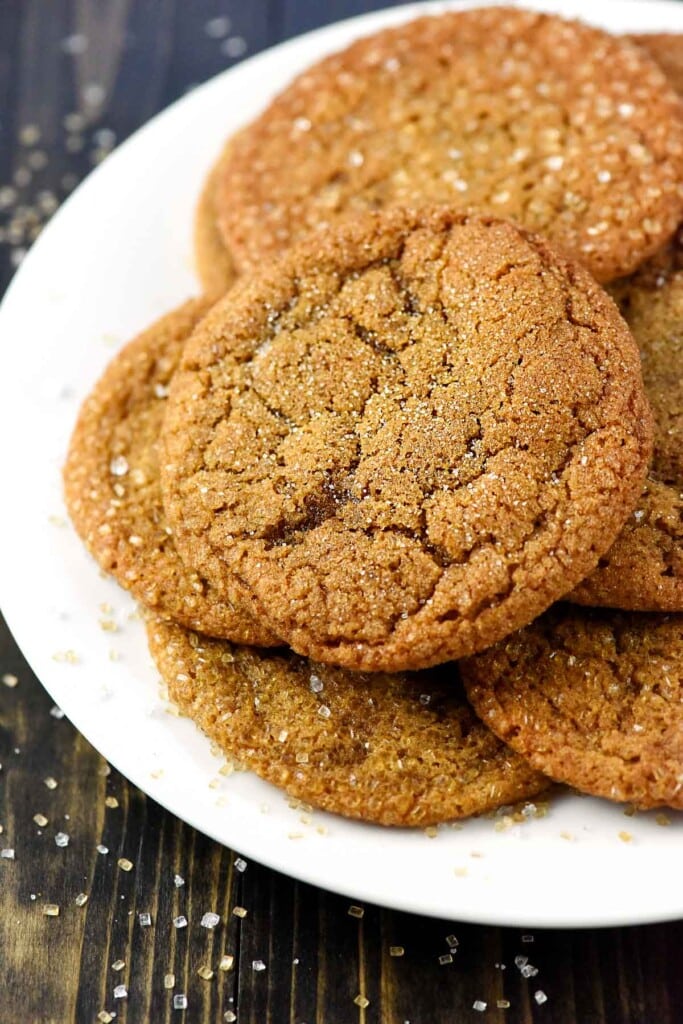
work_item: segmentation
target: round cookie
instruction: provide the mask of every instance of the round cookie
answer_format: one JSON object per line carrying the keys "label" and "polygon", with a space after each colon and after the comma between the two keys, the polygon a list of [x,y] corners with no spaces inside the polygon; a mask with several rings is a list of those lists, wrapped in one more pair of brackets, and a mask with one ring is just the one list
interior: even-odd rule
{"label": "round cookie", "polygon": [[583,268],[552,252],[545,241],[507,222],[435,209],[368,214],[311,237],[249,281],[239,281],[194,333],[173,383],[164,424],[163,500],[183,559],[221,591],[236,577],[251,589],[273,630],[301,654],[354,669],[392,671],[425,667],[478,651],[530,620],[585,576],[613,541],[641,491],[651,449],[651,425],[634,341],[611,300]]}
{"label": "round cookie", "polygon": [[683,94],[683,34],[669,33],[651,33],[632,36],[633,41],[646,50],[649,55],[659,66],[670,83],[679,95]]}
{"label": "round cookie", "polygon": [[658,615],[599,610],[586,611],[566,605],[556,607],[533,624],[480,655],[462,663],[461,670],[470,702],[490,728],[541,772],[591,794],[647,807],[668,806],[683,810],[683,615]]}
{"label": "round cookie", "polygon": [[115,356],[80,410],[63,471],[66,505],[77,531],[100,566],[143,603],[191,627],[241,642],[275,644],[277,640],[261,623],[238,607],[225,590],[219,596],[199,574],[186,570],[179,557],[163,513],[156,448],[169,384],[188,336],[212,304],[206,299],[192,300],[156,322]]}
{"label": "round cookie", "polygon": [[464,697],[454,663],[416,675],[352,674],[342,669],[314,664],[287,651],[265,652],[202,637],[170,622],[151,617],[147,627],[151,653],[174,701],[228,755],[293,796],[328,811],[385,825],[424,826],[493,810],[502,805],[533,797],[548,786],[548,780],[505,747],[475,716]]}
{"label": "round cookie", "polygon": [[509,218],[543,234],[584,263],[601,282],[629,273],[672,235],[683,214],[683,125],[680,101],[657,66],[638,45],[578,22],[513,8],[495,7],[451,12],[421,19],[371,35],[306,70],[254,121],[232,139],[231,158],[221,174],[216,199],[221,233],[240,273],[252,270],[312,229],[326,226],[336,215],[395,206],[443,204]]}
{"label": "round cookie", "polygon": [[233,261],[218,229],[215,195],[221,169],[227,159],[224,152],[211,170],[205,182],[197,204],[194,226],[194,244],[196,268],[205,294],[219,297],[225,293],[235,280],[236,275]]}
{"label": "round cookie", "polygon": [[640,610],[683,611],[683,247],[678,239],[645,264],[633,277],[610,287],[641,351],[644,386],[654,414],[655,434],[653,458],[646,486],[640,500],[615,544],[599,562],[597,569],[570,596],[577,603]]}

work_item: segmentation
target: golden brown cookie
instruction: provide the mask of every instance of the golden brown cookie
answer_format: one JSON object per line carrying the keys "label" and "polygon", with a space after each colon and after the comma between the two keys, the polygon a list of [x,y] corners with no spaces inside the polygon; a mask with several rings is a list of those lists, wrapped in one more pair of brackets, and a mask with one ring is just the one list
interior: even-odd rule
{"label": "golden brown cookie", "polygon": [[460,666],[467,692],[476,711],[495,733],[537,768],[553,778],[594,795],[633,803],[641,807],[669,806],[683,810],[683,615],[662,615],[581,609],[561,604],[520,632]]}
{"label": "golden brown cookie", "polygon": [[670,83],[679,94],[683,94],[683,34],[671,33],[650,33],[633,36],[633,41],[646,50],[651,58],[655,61],[665,74]]}
{"label": "golden brown cookie", "polygon": [[150,649],[173,701],[228,755],[292,795],[325,810],[386,825],[421,826],[482,813],[535,795],[548,786],[548,780],[505,747],[480,723],[465,700],[455,664],[412,675],[352,674],[342,669],[312,663],[285,650],[266,652],[207,638],[151,616],[147,626]]}
{"label": "golden brown cookie", "polygon": [[459,11],[421,19],[371,35],[305,71],[252,123],[235,136],[216,194],[221,232],[240,272],[257,268],[264,259],[341,214],[379,208],[441,203],[510,218],[544,235],[586,264],[599,281],[627,274],[671,236],[683,215],[683,125],[680,101],[654,62],[635,44],[586,25],[549,15],[501,7]]}
{"label": "golden brown cookie", "polygon": [[172,386],[164,426],[165,457],[162,475],[165,505],[182,558],[221,592],[236,577],[252,591],[275,632],[301,654],[354,669],[392,671],[426,667],[482,649],[533,618],[587,574],[615,538],[640,493],[651,449],[651,425],[634,341],[612,302],[583,268],[552,252],[544,240],[504,221],[436,210],[371,213],[308,239],[250,281],[238,282],[194,333]]}
{"label": "golden brown cookie", "polygon": [[116,355],[81,408],[64,467],[64,484],[67,507],[76,529],[98,564],[144,604],[193,628],[242,642],[273,644],[276,638],[258,621],[235,607],[227,590],[218,595],[200,575],[186,570],[179,558],[162,507],[157,456],[157,443],[169,383],[178,363],[186,339],[212,304],[204,298],[190,301],[156,322]]}
{"label": "golden brown cookie", "polygon": [[194,232],[194,240],[196,267],[204,292],[208,295],[219,297],[225,293],[235,280],[236,275],[232,258],[222,239],[218,228],[215,195],[220,173],[227,156],[224,152],[211,170],[202,189],[195,213]]}
{"label": "golden brown cookie", "polygon": [[640,610],[683,611],[683,247],[679,238],[649,261],[632,277],[610,287],[641,351],[644,385],[654,414],[655,436],[653,460],[644,492],[618,540],[600,561],[597,570],[572,593],[571,599],[582,604],[601,605]]}

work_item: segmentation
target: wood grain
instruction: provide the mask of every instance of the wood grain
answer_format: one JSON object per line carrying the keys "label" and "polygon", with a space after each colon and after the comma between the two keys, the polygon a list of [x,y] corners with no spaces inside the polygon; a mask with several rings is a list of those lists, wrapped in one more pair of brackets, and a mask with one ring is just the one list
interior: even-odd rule
{"label": "wood grain", "polygon": [[[5,627],[0,625],[0,673],[19,676],[15,689],[0,685],[0,847],[15,847],[15,860],[0,859],[0,1024],[60,1024],[96,1021],[100,1010],[117,1011],[116,1024],[175,1022],[214,1024],[232,1011],[241,1024],[443,1024],[482,1020],[512,1024],[678,1024],[683,1018],[683,923],[606,931],[534,932],[534,942],[522,942],[522,932],[432,920],[367,906],[361,920],[348,915],[349,900],[300,884],[250,862],[244,874],[234,868],[234,855],[178,821],[112,771],[67,721],[50,716],[51,702],[22,659]],[[113,129],[119,141],[186,89],[235,62],[224,53],[224,41],[207,35],[206,22],[219,16],[231,18],[227,37],[245,40],[251,53],[290,35],[380,5],[363,0],[251,0],[247,3],[200,0],[55,0],[47,7],[43,0],[0,0],[0,186],[11,184],[18,192],[12,209],[0,210],[0,240],[18,203],[33,204],[42,189],[63,198],[92,165],[98,128]],[[48,166],[33,170],[29,184],[14,186],[13,175],[27,164],[28,150],[18,142],[21,127],[37,125]],[[66,146],[65,115],[82,114],[81,149]],[[10,279],[13,244],[0,241],[0,286]],[[540,969],[538,976],[525,981],[513,963],[521,953]],[[79,55],[64,53],[64,39],[86,36],[88,47]],[[205,911],[220,913],[221,924],[212,932],[199,925]],[[439,964],[451,934],[459,938],[452,964]],[[69,846],[60,850],[53,840],[57,830],[69,833]],[[187,995],[186,1011],[172,1009],[173,994]],[[223,954],[235,957],[232,971],[216,969]],[[126,984],[129,998],[114,1000],[114,985]],[[117,866],[118,857],[130,858],[134,866],[128,874]],[[208,982],[196,973],[203,964],[216,972]],[[59,917],[44,916],[45,904],[59,904]],[[532,994],[541,988],[549,1000],[539,1007]],[[42,830],[32,820],[37,812],[50,819]],[[164,975],[175,974],[174,990],[164,988]],[[390,957],[390,946],[404,946],[404,956]],[[488,1003],[484,1014],[472,1009],[475,999]],[[236,905],[248,909],[243,920],[231,914]],[[183,914],[188,927],[176,929],[172,920]],[[89,895],[83,908],[74,903],[79,891]],[[139,913],[151,914],[150,927],[140,926]],[[353,1003],[358,994],[370,1000],[366,1009]],[[43,784],[48,775],[59,781],[54,791]],[[117,958],[126,961],[121,973],[110,968]],[[510,1009],[496,1008],[496,1000],[509,1000]],[[118,807],[106,806],[106,797],[116,797]],[[252,969],[262,959],[267,970]]]}

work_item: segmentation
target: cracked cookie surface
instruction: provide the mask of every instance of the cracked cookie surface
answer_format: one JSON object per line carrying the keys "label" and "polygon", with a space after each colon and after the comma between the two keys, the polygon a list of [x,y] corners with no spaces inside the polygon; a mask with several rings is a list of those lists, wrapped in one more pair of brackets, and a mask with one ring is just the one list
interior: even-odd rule
{"label": "cracked cookie surface", "polygon": [[275,632],[301,654],[356,669],[395,671],[437,664],[481,649],[532,619],[586,575],[615,538],[641,491],[651,447],[651,428],[634,341],[614,305],[583,268],[551,252],[546,242],[506,222],[437,210],[371,213],[303,243],[258,276],[236,284],[193,335],[173,382],[163,429],[166,454],[161,474],[165,505],[182,558],[220,591],[236,577],[251,590]]}
{"label": "cracked cookie surface", "polygon": [[641,807],[668,806],[683,810],[683,615],[661,615],[574,608],[560,604],[530,626],[478,656],[462,663],[461,669],[470,701],[488,726],[539,770],[590,794],[633,803]]}
{"label": "cracked cookie surface", "polygon": [[679,233],[678,238],[649,261],[631,278],[613,285],[610,289],[631,329],[640,351],[645,389],[653,412],[655,425],[653,458],[643,494],[616,542],[600,561],[597,570],[571,594],[571,600],[584,604],[639,610],[683,611],[683,244]]}
{"label": "cracked cookie surface", "polygon": [[225,753],[295,797],[329,811],[386,825],[422,826],[476,814],[534,796],[548,786],[548,780],[501,743],[475,716],[464,695],[455,664],[417,674],[397,675],[350,673],[344,669],[316,664],[289,652],[256,650],[202,637],[173,623],[148,618],[149,646],[170,697]]}
{"label": "cracked cookie surface", "polygon": [[81,408],[63,471],[66,505],[77,531],[100,566],[145,605],[170,616],[191,627],[246,643],[274,643],[274,636],[227,597],[225,589],[219,596],[199,574],[185,569],[179,557],[164,515],[160,491],[157,445],[169,384],[188,336],[212,304],[206,299],[191,300],[156,322],[116,355]]}
{"label": "cracked cookie surface", "polygon": [[631,272],[672,235],[683,215],[683,124],[680,101],[656,64],[635,44],[575,21],[511,8],[482,8],[428,17],[367,37],[303,72],[258,118],[235,136],[216,194],[221,233],[240,272],[258,268],[262,260],[342,214],[395,206],[445,204],[507,217],[550,238],[605,281]]}

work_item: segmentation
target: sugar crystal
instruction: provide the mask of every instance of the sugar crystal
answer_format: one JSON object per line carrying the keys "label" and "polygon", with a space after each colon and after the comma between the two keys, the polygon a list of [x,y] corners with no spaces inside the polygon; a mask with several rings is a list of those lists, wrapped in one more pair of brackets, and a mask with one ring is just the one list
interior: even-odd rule
{"label": "sugar crystal", "polygon": [[214,912],[207,912],[202,917],[201,922],[201,926],[207,929],[214,929],[220,922],[220,916]]}
{"label": "sugar crystal", "polygon": [[187,1008],[188,1004],[187,996],[184,994],[176,994],[173,998],[173,1008],[183,1010]]}
{"label": "sugar crystal", "polygon": [[111,459],[109,467],[111,475],[118,477],[125,476],[129,470],[129,465],[127,460],[122,454]]}
{"label": "sugar crystal", "polygon": [[184,915],[180,915],[173,919],[173,924],[176,929],[186,928],[188,922]]}
{"label": "sugar crystal", "polygon": [[54,838],[55,843],[58,847],[63,848],[68,847],[70,839],[69,835],[63,832],[57,832]]}

